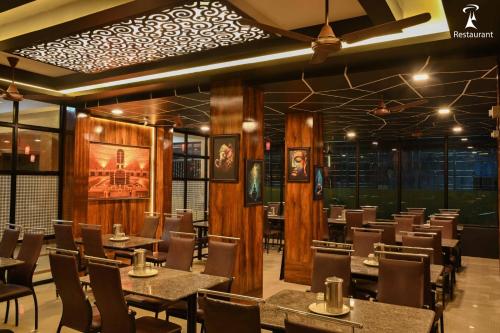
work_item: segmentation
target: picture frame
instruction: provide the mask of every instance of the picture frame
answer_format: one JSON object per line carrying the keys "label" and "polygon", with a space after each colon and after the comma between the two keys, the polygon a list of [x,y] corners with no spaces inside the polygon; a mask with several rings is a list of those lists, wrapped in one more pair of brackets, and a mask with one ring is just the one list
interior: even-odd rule
{"label": "picture frame", "polygon": [[244,197],[244,203],[246,207],[250,206],[263,205],[263,193],[264,171],[264,161],[262,160],[247,159],[245,162],[245,184],[244,188],[245,192]]}
{"label": "picture frame", "polygon": [[217,135],[211,136],[210,151],[210,180],[214,182],[238,182],[239,176],[240,134],[228,134],[226,135]]}
{"label": "picture frame", "polygon": [[313,200],[322,200],[323,198],[324,186],[325,182],[324,169],[322,166],[315,165],[314,167],[314,171],[313,192]]}
{"label": "picture frame", "polygon": [[306,183],[310,181],[310,147],[289,147],[287,153],[287,182],[304,182]]}

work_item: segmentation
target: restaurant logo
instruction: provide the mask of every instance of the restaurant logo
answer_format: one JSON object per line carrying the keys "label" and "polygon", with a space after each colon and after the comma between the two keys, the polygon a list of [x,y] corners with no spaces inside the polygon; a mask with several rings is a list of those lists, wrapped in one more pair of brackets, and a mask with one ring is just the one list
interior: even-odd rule
{"label": "restaurant logo", "polygon": [[476,4],[467,4],[462,10],[463,14],[467,14],[467,20],[465,26],[465,31],[453,31],[453,37],[463,39],[488,38],[494,38],[493,31],[485,32],[477,31],[473,31],[479,29],[475,26],[477,21],[476,14],[479,10],[479,6]]}

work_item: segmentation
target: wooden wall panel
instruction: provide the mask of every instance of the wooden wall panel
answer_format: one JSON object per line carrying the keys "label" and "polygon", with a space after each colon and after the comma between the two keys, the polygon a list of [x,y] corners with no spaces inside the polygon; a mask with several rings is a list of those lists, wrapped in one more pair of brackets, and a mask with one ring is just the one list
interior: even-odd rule
{"label": "wooden wall panel", "polygon": [[[222,83],[216,83],[212,85],[211,96],[211,135],[228,134],[241,134],[239,162],[239,181],[235,183],[226,183],[210,182],[209,216],[210,222],[210,234],[239,237],[240,241],[238,249],[237,261],[234,274],[236,279],[233,284],[232,292],[258,296],[262,295],[263,269],[262,235],[263,227],[263,206],[244,207],[244,164],[246,159],[264,159],[263,128],[263,96],[262,92],[251,87],[246,87],[239,81],[229,81]],[[244,132],[242,128],[243,120],[252,118],[258,125],[256,130],[251,133]]]}
{"label": "wooden wall panel", "polygon": [[[156,141],[155,176],[156,180],[155,193],[155,212],[159,213],[163,216],[164,213],[170,213],[172,209],[172,178],[173,156],[173,150],[172,145],[173,133],[173,129],[157,128],[156,131]],[[157,232],[157,236],[160,237],[163,226],[163,217]]]}
{"label": "wooden wall panel", "polygon": [[286,178],[285,191],[285,281],[306,284],[310,284],[310,279],[312,264],[312,252],[310,248],[313,239],[320,239],[323,201],[313,201],[314,165],[323,165],[322,115],[303,112],[294,112],[286,114],[285,131],[285,176],[288,169],[288,148],[299,147],[311,147],[310,166],[310,181],[306,183],[289,182]]}

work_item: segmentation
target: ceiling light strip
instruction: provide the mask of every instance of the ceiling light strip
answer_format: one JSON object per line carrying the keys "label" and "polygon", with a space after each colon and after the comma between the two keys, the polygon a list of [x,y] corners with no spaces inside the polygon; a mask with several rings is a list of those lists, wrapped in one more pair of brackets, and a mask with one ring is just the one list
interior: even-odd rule
{"label": "ceiling light strip", "polygon": [[314,52],[309,48],[304,48],[296,50],[277,53],[223,62],[206,65],[191,67],[182,69],[163,72],[154,74],[102,83],[84,86],[61,90],[60,93],[69,94],[87,91],[97,89],[113,87],[136,83],[173,77],[221,69],[241,66],[250,64],[254,64],[283,59],[309,55],[310,55]]}
{"label": "ceiling light strip", "polygon": [[[62,94],[62,92],[57,90],[55,90],[48,88],[36,85],[26,83],[22,82],[15,80],[16,85],[23,86],[27,87],[32,88],[38,89],[51,92],[53,93]],[[0,81],[3,82],[11,84],[9,83],[13,82],[9,79],[0,78]]]}

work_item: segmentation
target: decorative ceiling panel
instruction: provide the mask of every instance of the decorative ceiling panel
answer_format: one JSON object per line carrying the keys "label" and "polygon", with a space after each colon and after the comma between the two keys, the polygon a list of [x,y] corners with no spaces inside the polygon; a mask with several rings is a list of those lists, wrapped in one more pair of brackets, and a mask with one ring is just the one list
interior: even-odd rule
{"label": "decorative ceiling panel", "polygon": [[238,20],[242,17],[221,1],[196,1],[189,4],[179,6],[96,29],[13,51],[17,55],[76,71],[87,73],[94,73],[125,66],[153,61],[212,49],[271,37],[259,28],[241,25]]}

